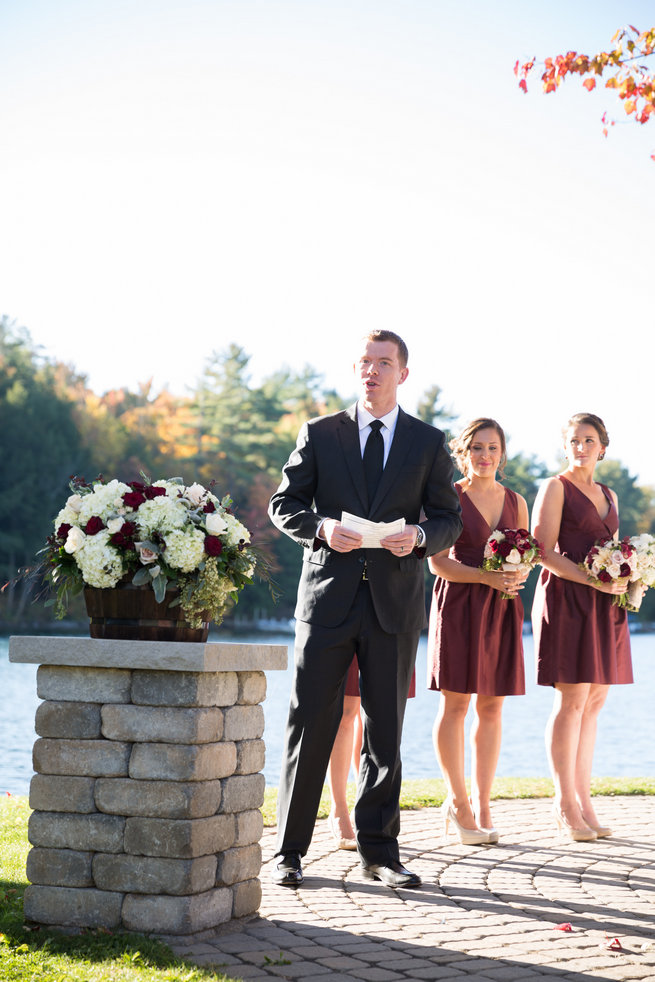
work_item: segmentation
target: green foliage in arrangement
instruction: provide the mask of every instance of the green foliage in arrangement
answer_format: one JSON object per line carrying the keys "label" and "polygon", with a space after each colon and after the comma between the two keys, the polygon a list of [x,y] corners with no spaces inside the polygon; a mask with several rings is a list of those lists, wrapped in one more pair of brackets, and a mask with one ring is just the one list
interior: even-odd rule
{"label": "green foliage in arrangement", "polygon": [[42,929],[32,930],[23,924],[23,896],[26,885],[25,864],[29,845],[27,839],[28,804],[26,798],[10,796],[0,804],[0,979],[4,982],[146,982],[234,982],[230,977],[222,973],[193,966],[175,957],[166,945],[141,935],[112,933],[105,931],[87,931],[73,935]]}

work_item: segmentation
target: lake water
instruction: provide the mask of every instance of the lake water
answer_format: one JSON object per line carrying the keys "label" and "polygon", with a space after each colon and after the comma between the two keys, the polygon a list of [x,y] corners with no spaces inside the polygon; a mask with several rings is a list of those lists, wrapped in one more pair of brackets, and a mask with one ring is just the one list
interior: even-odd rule
{"label": "lake water", "polygon": [[[655,634],[634,634],[632,640],[635,685],[613,686],[601,715],[594,765],[595,776],[655,776],[655,727],[652,696],[655,691]],[[0,793],[28,794],[32,772],[31,750],[35,739],[34,718],[39,701],[36,695],[36,666],[8,662],[8,638],[0,638],[0,748]],[[525,636],[527,694],[521,697],[508,697],[505,702],[503,739],[498,771],[499,776],[549,776],[543,734],[552,703],[552,690],[534,684],[532,637]],[[426,640],[423,636],[417,654],[417,696],[408,702],[402,748],[404,777],[423,778],[440,776],[432,745],[431,733],[440,695],[426,689]],[[267,698],[265,703],[266,783],[277,786],[292,672],[293,638],[287,634],[258,634],[252,638],[260,643],[287,644],[289,648],[289,666],[287,670],[267,673]],[[249,638],[239,635],[234,639],[245,643]],[[221,640],[229,638],[221,632]]]}

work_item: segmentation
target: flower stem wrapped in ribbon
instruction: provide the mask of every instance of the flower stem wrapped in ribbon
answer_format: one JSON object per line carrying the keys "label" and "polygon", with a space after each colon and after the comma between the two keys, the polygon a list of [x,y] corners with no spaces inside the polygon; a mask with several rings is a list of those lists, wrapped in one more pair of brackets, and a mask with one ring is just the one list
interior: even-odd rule
{"label": "flower stem wrapped in ribbon", "polygon": [[54,534],[49,537],[45,549],[46,577],[56,592],[55,613],[59,619],[65,614],[70,598],[87,586],[103,589],[129,582],[136,586],[151,586],[159,603],[165,599],[167,588],[179,588],[180,594],[169,606],[182,605],[187,623],[196,628],[207,618],[219,624],[226,612],[236,601],[240,590],[253,579],[256,561],[248,529],[232,514],[232,501],[228,494],[220,499],[210,490],[197,483],[187,487],[181,477],[152,482],[142,473],[143,480],[126,484],[114,479],[105,484],[101,477],[91,484],[76,476],[70,481],[71,494],[54,521]]}
{"label": "flower stem wrapped in ribbon", "polygon": [[[531,570],[543,559],[543,546],[526,529],[496,529],[490,536],[485,546],[482,568],[489,571],[508,570],[516,571],[521,568]],[[511,595],[503,592],[501,595],[503,599],[512,599]]]}
{"label": "flower stem wrapped in ribbon", "polygon": [[597,582],[608,583],[622,579],[626,580],[626,589],[624,593],[612,595],[612,605],[627,608],[631,607],[628,594],[628,584],[635,576],[637,565],[637,552],[628,537],[619,540],[612,538],[606,538],[599,540],[592,546],[584,560],[580,565],[590,579]]}

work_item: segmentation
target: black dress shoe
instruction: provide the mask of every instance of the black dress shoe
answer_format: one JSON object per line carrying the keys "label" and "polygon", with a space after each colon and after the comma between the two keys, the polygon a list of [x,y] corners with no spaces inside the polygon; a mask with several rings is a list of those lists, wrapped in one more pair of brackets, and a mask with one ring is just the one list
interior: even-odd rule
{"label": "black dress shoe", "polygon": [[422,882],[419,876],[411,872],[402,865],[399,861],[394,860],[384,865],[371,865],[362,867],[364,878],[369,879],[382,881],[385,885],[395,888],[401,887],[412,888],[421,886]]}
{"label": "black dress shoe", "polygon": [[272,873],[272,879],[275,884],[290,887],[296,887],[302,884],[304,877],[301,864],[300,854],[296,852],[282,854],[277,864]]}

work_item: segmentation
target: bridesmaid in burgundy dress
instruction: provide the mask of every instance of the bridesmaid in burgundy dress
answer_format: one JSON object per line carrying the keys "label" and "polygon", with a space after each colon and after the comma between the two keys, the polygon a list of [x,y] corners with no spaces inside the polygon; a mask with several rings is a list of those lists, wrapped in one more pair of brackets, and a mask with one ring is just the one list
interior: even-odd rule
{"label": "bridesmaid in burgundy dress", "polygon": [[534,506],[534,535],[544,544],[545,556],[532,610],[538,684],[555,686],[555,701],[546,732],[546,745],[555,787],[554,817],[559,828],[573,841],[588,841],[611,834],[611,829],[601,824],[593,807],[590,788],[597,719],[612,683],[632,683],[630,644],[626,610],[612,604],[613,596],[625,592],[626,578],[606,583],[592,581],[579,565],[598,538],[618,537],[618,501],[615,493],[593,479],[596,463],[603,459],[609,440],[603,420],[592,414],[574,414],[563,431],[567,470],[543,483]]}
{"label": "bridesmaid in burgundy dress", "polygon": [[[523,608],[518,596],[529,571],[482,571],[484,546],[492,532],[500,528],[528,528],[528,508],[524,499],[495,480],[507,459],[504,431],[494,419],[480,418],[470,423],[450,444],[463,479],[456,483],[462,509],[463,531],[452,549],[429,557],[429,568],[436,576],[430,618],[428,662],[428,683],[430,689],[441,690],[440,705],[433,732],[433,746],[450,792],[442,808],[445,832],[450,822],[464,844],[494,843],[499,840],[490,814],[490,795],[500,750],[503,696],[525,693],[522,638]],[[465,779],[465,721],[472,693],[475,713],[471,734],[472,760],[471,799],[467,793]],[[502,592],[511,594],[511,599],[503,599]]]}

